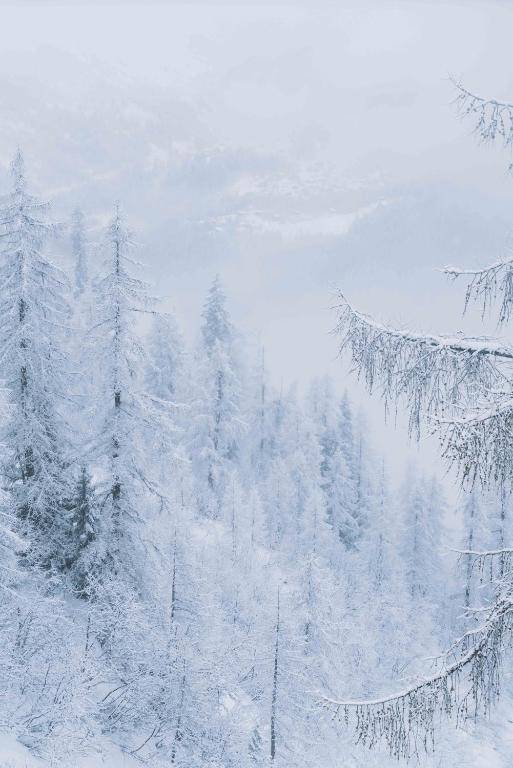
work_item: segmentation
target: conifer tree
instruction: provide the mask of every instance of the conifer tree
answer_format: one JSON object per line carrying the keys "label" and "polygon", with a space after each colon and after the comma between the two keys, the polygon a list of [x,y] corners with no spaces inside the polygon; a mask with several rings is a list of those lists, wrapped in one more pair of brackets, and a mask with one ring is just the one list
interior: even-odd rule
{"label": "conifer tree", "polygon": [[333,385],[330,379],[326,378],[319,382],[315,382],[309,394],[309,408],[316,423],[322,458],[321,465],[322,482],[325,498],[327,520],[340,543],[347,549],[354,549],[361,534],[357,510],[357,492],[351,409],[346,395],[339,404],[333,391]]}
{"label": "conifer tree", "polygon": [[197,375],[196,391],[192,408],[193,418],[191,430],[190,446],[198,482],[198,503],[201,511],[205,516],[218,517],[225,488],[227,471],[238,459],[238,438],[244,429],[241,414],[241,387],[235,345],[235,333],[225,306],[226,298],[217,276],[209,290],[203,313],[202,338]]}
{"label": "conifer tree", "polygon": [[27,563],[55,571],[66,567],[70,549],[72,532],[70,522],[69,504],[71,483],[70,452],[65,414],[70,388],[67,362],[62,342],[70,314],[66,301],[67,281],[62,271],[51,262],[44,251],[55,228],[47,217],[48,205],[28,192],[23,157],[18,150],[11,167],[12,189],[0,211],[1,242],[0,247],[0,277],[3,287],[0,309],[0,359],[8,390],[8,417],[3,437],[7,450],[4,471],[10,506],[16,516],[18,529],[25,541],[23,560]]}
{"label": "conifer tree", "polygon": [[441,523],[440,515],[441,499],[433,481],[429,483],[410,466],[401,490],[402,502],[402,536],[401,549],[408,591],[414,604],[417,599],[425,599],[434,583],[441,569],[439,540]]}
{"label": "conifer tree", "polygon": [[102,473],[98,519],[100,549],[116,571],[119,567],[126,573],[132,566],[133,548],[137,539],[136,527],[142,524],[149,498],[163,498],[151,472],[152,462],[150,456],[144,456],[144,448],[153,444],[147,436],[166,431],[166,418],[158,418],[151,401],[143,392],[144,353],[135,329],[138,313],[152,312],[152,303],[146,284],[131,274],[135,264],[130,256],[131,238],[122,213],[118,206],[107,229],[105,241],[105,272],[97,282],[97,323],[93,330],[97,343],[97,367],[100,373],[97,398],[100,430],[95,449],[96,466]]}
{"label": "conifer tree", "polygon": [[83,463],[75,482],[75,488],[69,504],[72,541],[70,556],[70,581],[73,591],[80,597],[89,597],[88,587],[93,573],[98,566],[96,559],[95,542],[98,524],[98,500],[88,469]]}

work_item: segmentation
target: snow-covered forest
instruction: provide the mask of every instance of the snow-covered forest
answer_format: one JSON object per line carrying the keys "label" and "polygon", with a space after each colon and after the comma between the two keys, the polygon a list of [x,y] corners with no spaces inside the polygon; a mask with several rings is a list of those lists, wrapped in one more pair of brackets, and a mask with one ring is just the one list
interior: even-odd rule
{"label": "snow-covered forest", "polygon": [[465,3],[382,0],[262,3],[53,0],[10,0],[0,6],[0,724],[0,768],[434,768],[512,768],[513,511],[511,471],[513,464],[513,261],[511,250],[513,83],[506,65],[513,10],[499,0]]}
{"label": "snow-covered forest", "polygon": [[[67,224],[54,224],[49,204],[33,195],[21,151],[16,152],[0,214],[2,296],[0,346],[2,373],[1,680],[0,720],[5,747],[4,765],[77,765],[224,766],[381,766],[395,763],[385,744],[373,751],[355,745],[346,724],[332,714],[333,702],[349,699],[367,700],[411,684],[432,667],[430,660],[466,629],[462,613],[490,590],[487,569],[473,569],[448,550],[450,540],[464,550],[501,549],[507,536],[506,500],[476,491],[460,496],[456,531],[444,532],[448,503],[438,479],[411,463],[400,482],[390,482],[386,456],[376,451],[364,415],[353,407],[340,381],[314,377],[306,389],[272,387],[264,350],[234,326],[220,276],[214,276],[202,307],[197,343],[186,345],[178,317],[161,311],[137,259],[136,240],[119,204],[102,232],[93,232],[78,209]],[[413,746],[425,765],[439,765],[440,755],[458,748],[463,756],[476,750],[473,728],[465,724],[465,733],[441,727],[435,756],[425,755],[423,741]]]}

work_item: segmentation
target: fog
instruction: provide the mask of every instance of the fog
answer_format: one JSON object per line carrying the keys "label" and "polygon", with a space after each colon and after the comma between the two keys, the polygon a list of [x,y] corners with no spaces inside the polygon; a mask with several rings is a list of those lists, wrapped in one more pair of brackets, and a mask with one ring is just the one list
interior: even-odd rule
{"label": "fog", "polygon": [[496,260],[508,247],[513,180],[507,170],[510,159],[501,149],[478,146],[470,126],[455,115],[453,77],[486,97],[506,98],[513,95],[513,76],[503,65],[509,48],[513,10],[507,3],[286,3],[278,5],[174,3],[63,4],[25,3],[1,6],[2,45],[0,51],[0,182],[5,187],[10,159],[18,145],[24,149],[32,183],[53,200],[57,216],[65,220],[77,203],[85,210],[92,238],[117,199],[126,207],[140,246],[138,256],[166,307],[175,307],[187,334],[194,333],[205,289],[218,271],[224,281],[236,323],[265,347],[269,369],[275,383],[306,382],[329,371],[367,410],[385,445],[391,442],[400,462],[409,451],[403,431],[383,426],[383,412],[348,375],[348,365],[338,359],[333,306],[338,288],[359,308],[389,322],[435,332],[480,329],[476,314],[462,320],[463,295],[458,286],[448,285],[435,269],[448,263],[474,266]]}

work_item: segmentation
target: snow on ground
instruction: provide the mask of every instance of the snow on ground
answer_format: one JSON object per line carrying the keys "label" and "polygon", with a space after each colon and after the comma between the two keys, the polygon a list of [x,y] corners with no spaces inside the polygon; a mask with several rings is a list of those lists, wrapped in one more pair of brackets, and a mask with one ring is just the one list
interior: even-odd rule
{"label": "snow on ground", "polygon": [[[141,765],[135,758],[122,752],[119,747],[106,740],[99,745],[97,753],[73,759],[73,763],[65,768],[134,768]],[[52,759],[40,759],[33,755],[28,748],[23,745],[12,735],[4,733],[0,735],[0,768],[47,768],[53,764]],[[54,764],[62,766],[62,762]]]}

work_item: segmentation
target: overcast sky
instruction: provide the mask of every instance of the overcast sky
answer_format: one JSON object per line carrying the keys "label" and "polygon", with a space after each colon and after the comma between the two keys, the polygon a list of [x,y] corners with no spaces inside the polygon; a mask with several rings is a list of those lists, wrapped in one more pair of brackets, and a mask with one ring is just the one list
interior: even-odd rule
{"label": "overcast sky", "polygon": [[[477,331],[476,317],[461,321],[461,293],[434,271],[447,262],[474,265],[496,260],[509,245],[513,187],[505,151],[477,145],[469,126],[455,116],[450,75],[461,79],[469,89],[490,97],[513,98],[513,72],[510,66],[513,4],[487,2],[380,2],[374,3],[187,3],[35,3],[1,4],[0,89],[0,183],[6,182],[8,161],[19,143],[25,151],[34,185],[54,198],[58,215],[66,216],[78,202],[89,218],[92,237],[114,200],[122,199],[137,232],[141,258],[168,306],[175,306],[189,336],[194,333],[204,290],[217,271],[223,276],[236,322],[262,339],[274,381],[306,380],[330,370],[345,387],[348,368],[336,360],[331,289],[340,286],[357,306],[383,320],[436,332],[465,327]],[[382,413],[371,405],[371,421],[404,457],[404,439],[382,428]],[[349,382],[353,397],[365,401],[359,387]]]}

